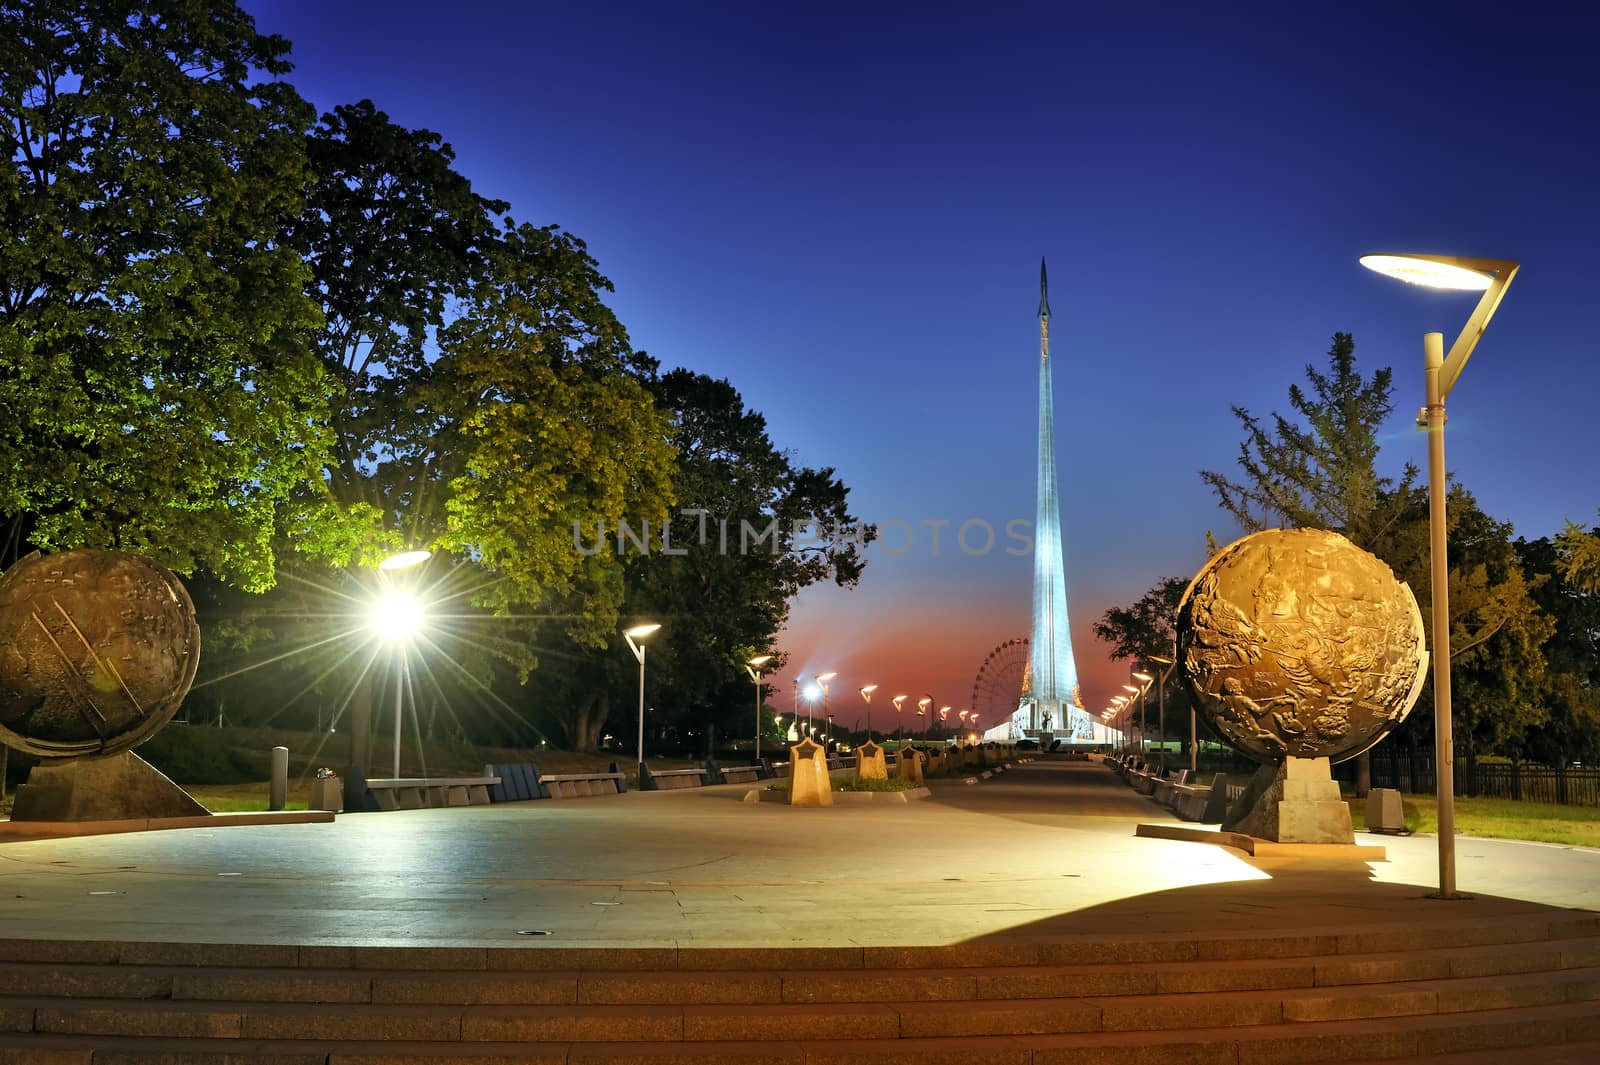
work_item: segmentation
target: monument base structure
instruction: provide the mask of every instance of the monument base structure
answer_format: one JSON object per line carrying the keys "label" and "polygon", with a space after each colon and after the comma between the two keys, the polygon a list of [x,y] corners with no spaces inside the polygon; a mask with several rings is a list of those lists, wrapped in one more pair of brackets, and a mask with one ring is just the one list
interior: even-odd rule
{"label": "monument base structure", "polygon": [[1349,809],[1331,775],[1329,758],[1289,758],[1280,765],[1260,767],[1222,825],[1224,831],[1236,832],[1275,842],[1318,844],[1350,844],[1355,841]]}
{"label": "monument base structure", "polygon": [[126,751],[108,758],[80,759],[60,765],[38,765],[31,770],[28,782],[18,787],[11,817],[12,821],[72,822],[77,821],[111,821],[152,818],[207,817],[211,813],[179,786],[137,755]]}
{"label": "monument base structure", "polygon": [[1062,722],[1052,719],[1051,724],[1043,727],[1035,724],[1036,720],[1042,721],[1044,717],[1033,702],[1025,698],[1009,719],[984,732],[982,737],[985,742],[1016,742],[1023,739],[1039,739],[1047,735],[1066,744],[1087,744],[1096,743],[1093,720],[1083,708],[1070,705],[1064,706],[1066,720]]}

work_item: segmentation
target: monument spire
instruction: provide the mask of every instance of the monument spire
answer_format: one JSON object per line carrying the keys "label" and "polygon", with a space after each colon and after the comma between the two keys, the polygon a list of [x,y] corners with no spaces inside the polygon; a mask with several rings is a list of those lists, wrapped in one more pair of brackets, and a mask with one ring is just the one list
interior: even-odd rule
{"label": "monument spire", "polygon": [[1040,329],[1039,446],[1034,554],[1033,614],[1029,653],[1029,682],[1026,692],[1020,694],[1019,707],[1006,727],[1012,739],[1045,731],[1064,739],[1089,741],[1093,739],[1091,719],[1078,703],[1076,670],[1067,609],[1054,436],[1052,367],[1049,355],[1049,308],[1047,270],[1041,258],[1039,318]]}

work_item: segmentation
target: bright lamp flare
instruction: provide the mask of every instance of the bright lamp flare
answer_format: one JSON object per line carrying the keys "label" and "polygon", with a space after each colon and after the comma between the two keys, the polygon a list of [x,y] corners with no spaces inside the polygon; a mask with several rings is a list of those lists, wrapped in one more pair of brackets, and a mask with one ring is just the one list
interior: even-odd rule
{"label": "bright lamp flare", "polygon": [[1466,291],[1485,291],[1495,281],[1492,276],[1454,264],[1419,257],[1390,255],[1367,255],[1360,258],[1360,264],[1378,273],[1409,283],[1432,288]]}
{"label": "bright lamp flare", "polygon": [[820,698],[822,694],[821,688],[815,684],[810,684],[803,691],[804,696],[809,700],[814,701]]}
{"label": "bright lamp flare", "polygon": [[427,550],[416,550],[394,554],[385,558],[379,564],[379,569],[385,571],[392,571],[404,569],[423,563],[431,557],[431,552]]}
{"label": "bright lamp flare", "polygon": [[416,634],[421,627],[423,614],[420,602],[407,591],[393,591],[374,603],[369,614],[369,626],[380,639],[389,642],[405,642]]}

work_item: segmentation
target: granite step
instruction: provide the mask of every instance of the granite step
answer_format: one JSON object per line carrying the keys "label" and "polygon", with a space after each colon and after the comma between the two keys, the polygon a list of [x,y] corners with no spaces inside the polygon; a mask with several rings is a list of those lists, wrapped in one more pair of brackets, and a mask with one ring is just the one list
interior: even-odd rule
{"label": "granite step", "polygon": [[413,1041],[378,1043],[359,1040],[152,1038],[38,1034],[0,1034],[0,1065],[386,1065],[429,1061],[465,1065],[515,1061],[530,1065],[585,1065],[695,1061],[755,1065],[1172,1065],[1306,1065],[1310,1063],[1397,1062],[1498,1048],[1501,1064],[1529,1060],[1523,1048],[1600,1042],[1600,1015],[1591,1002],[1489,1011],[1474,1014],[1264,1025],[1247,1028],[1197,1028],[1151,1032],[886,1039],[746,1039],[711,1042],[495,1042]]}
{"label": "granite step", "polygon": [[1600,935],[1581,938],[1398,952],[1313,957],[1063,966],[1018,966],[937,970],[834,970],[570,972],[405,971],[191,966],[18,963],[0,965],[0,996],[186,1001],[344,1003],[435,1005],[646,1005],[857,1003],[908,1001],[968,1002],[1004,999],[1059,999],[1368,985],[1583,969],[1600,965]]}
{"label": "granite step", "polygon": [[1247,1027],[1476,1012],[1600,1001],[1600,966],[1573,970],[1373,985],[1243,992],[1183,993],[1072,999],[1049,998],[951,1002],[909,1001],[849,1004],[593,1005],[449,1005],[247,1002],[0,997],[0,1030],[57,1034],[188,1038],[488,1042],[662,1042],[758,1039],[898,1039],[1120,1032],[1156,1032],[1189,1028]]}

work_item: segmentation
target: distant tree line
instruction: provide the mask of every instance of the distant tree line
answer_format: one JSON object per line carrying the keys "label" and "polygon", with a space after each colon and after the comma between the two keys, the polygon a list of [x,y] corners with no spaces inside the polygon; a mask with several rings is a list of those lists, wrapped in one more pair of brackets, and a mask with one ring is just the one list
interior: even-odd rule
{"label": "distant tree line", "polygon": [[[1513,538],[1513,527],[1486,514],[1466,487],[1452,478],[1447,506],[1454,739],[1469,769],[1481,754],[1552,764],[1600,759],[1600,528],[1589,532],[1572,525],[1553,538]],[[1378,474],[1379,431],[1392,411],[1392,372],[1386,367],[1366,377],[1356,368],[1353,337],[1340,333],[1333,338],[1326,369],[1306,366],[1309,390],[1293,383],[1288,391],[1291,413],[1262,420],[1241,407],[1233,410],[1244,431],[1236,476],[1202,470],[1221,506],[1247,533],[1270,527],[1315,527],[1337,531],[1387,562],[1416,595],[1424,618],[1430,618],[1431,586],[1427,492],[1410,463],[1393,479]],[[1163,578],[1134,605],[1109,609],[1094,627],[1118,658],[1147,663],[1153,655],[1172,658],[1174,618],[1188,578]],[[1433,738],[1431,674],[1414,711],[1385,744],[1432,751]]]}
{"label": "distant tree line", "polygon": [[[822,580],[856,584],[870,530],[834,537],[856,525],[836,471],[796,465],[729,382],[661,366],[636,348],[604,299],[613,288],[581,239],[555,225],[527,222],[474,190],[439,133],[400,126],[368,99],[317,113],[290,84],[289,41],[262,32],[236,4],[148,0],[38,0],[0,7],[0,411],[1,567],[31,551],[93,546],[141,552],[184,574],[202,612],[205,660],[186,712],[196,720],[346,728],[363,755],[375,702],[405,683],[425,729],[481,742],[595,745],[611,719],[629,720],[634,666],[617,633],[632,618],[664,624],[651,647],[651,701],[664,728],[748,730],[751,695],[743,659],[771,648],[796,590]],[[615,528],[694,510],[777,525],[777,551],[629,556],[575,550],[574,529]],[[424,546],[435,555],[407,580],[427,591],[433,617],[416,670],[394,675],[360,630],[368,601],[384,587],[373,564],[394,552]]]}

